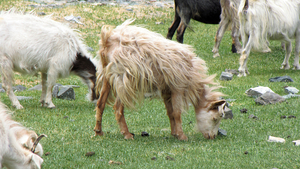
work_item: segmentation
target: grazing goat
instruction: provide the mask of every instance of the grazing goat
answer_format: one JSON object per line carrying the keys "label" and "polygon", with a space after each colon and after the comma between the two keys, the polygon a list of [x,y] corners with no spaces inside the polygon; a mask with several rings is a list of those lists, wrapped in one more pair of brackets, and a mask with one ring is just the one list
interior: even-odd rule
{"label": "grazing goat", "polygon": [[239,32],[239,21],[237,12],[238,7],[240,3],[240,0],[220,0],[221,7],[222,9],[221,16],[221,20],[219,24],[219,27],[216,34],[215,39],[215,44],[212,51],[213,53],[213,57],[219,57],[219,47],[223,36],[229,25],[231,25],[232,48],[232,52],[235,53],[235,52],[240,53],[242,48],[242,47],[239,40],[240,33]]}
{"label": "grazing goat", "polygon": [[220,4],[220,0],[174,0],[175,6],[175,15],[174,20],[172,24],[168,30],[167,38],[171,40],[177,28],[177,41],[181,43],[183,43],[183,36],[185,31],[188,26],[190,19],[193,19],[200,22],[208,24],[217,24],[220,22],[221,8]]}
{"label": "grazing goat", "polygon": [[257,49],[264,48],[268,45],[268,39],[273,40],[279,40],[285,42],[286,48],[286,54],[281,69],[289,69],[289,58],[291,54],[292,48],[292,44],[291,39],[296,38],[295,51],[295,58],[294,62],[293,67],[298,70],[300,69],[299,62],[300,38],[300,21],[299,17],[300,13],[300,0],[267,0],[269,1],[261,0],[241,0],[238,12],[240,23],[240,28],[242,39],[243,45],[243,49],[241,53],[240,59],[239,76],[246,76],[246,73],[249,73],[247,67],[247,61],[252,47]]}
{"label": "grazing goat", "polygon": [[6,108],[4,104],[0,102],[0,168],[5,167],[12,169],[37,169],[41,168],[41,163],[42,165],[43,160],[40,156],[44,153],[41,145],[37,142],[45,135],[41,135],[41,137],[37,137],[36,132],[32,131],[25,128],[20,124],[11,119],[9,112]]}
{"label": "grazing goat", "polygon": [[[173,36],[177,28],[177,41],[181,43],[183,43],[183,39],[184,33],[190,21],[190,19],[193,19],[200,22],[208,24],[219,24],[219,23],[221,19],[220,17],[221,13],[221,5],[228,7],[222,10],[226,12],[233,9],[229,8],[227,2],[226,3],[224,2],[229,0],[221,0],[222,3],[220,5],[220,0],[174,0],[175,6],[175,15],[174,20],[171,26],[169,27],[167,37],[168,39],[172,39]],[[238,29],[234,29],[232,35],[233,40],[232,48],[232,52],[235,53],[237,52],[237,49],[239,49],[241,45],[237,39],[239,35],[237,34]],[[218,50],[220,41],[222,37],[216,37],[216,44],[214,50]],[[226,15],[226,13],[223,14]]]}
{"label": "grazing goat", "polygon": [[125,139],[133,139],[133,135],[128,130],[124,115],[124,107],[133,108],[144,100],[144,93],[148,93],[160,92],[164,102],[170,122],[171,128],[171,134],[181,140],[187,140],[186,136],[183,132],[181,114],[190,104],[194,105],[198,128],[207,139],[214,139],[217,134],[222,116],[223,118],[225,101],[219,99],[222,93],[212,91],[219,87],[213,86],[209,87],[208,85],[214,85],[213,78],[216,76],[206,76],[207,68],[204,61],[196,56],[191,46],[182,44],[166,39],[159,34],[150,31],[144,28],[129,25],[133,20],[128,20],[114,29],[108,26],[102,27],[100,45],[100,56],[103,69],[97,76],[96,90],[101,92],[97,104],[96,111],[96,125],[94,129],[96,135],[103,135],[102,126],[102,116],[106,103],[110,104],[114,103],[115,117],[121,129],[121,133],[125,136]]}
{"label": "grazing goat", "polygon": [[86,47],[75,32],[66,26],[47,17],[41,18],[32,14],[19,14],[16,12],[2,12],[0,15],[0,64],[3,86],[13,105],[18,109],[22,109],[23,107],[17,99],[12,89],[13,73],[16,71],[25,74],[34,75],[41,71],[42,85],[42,92],[40,101],[43,107],[55,108],[55,106],[52,102],[52,88],[58,78],[62,77],[66,77],[73,73],[81,77],[88,86],[89,90],[89,100],[97,100],[95,93],[94,86],[96,79],[96,67],[89,53],[87,52]]}

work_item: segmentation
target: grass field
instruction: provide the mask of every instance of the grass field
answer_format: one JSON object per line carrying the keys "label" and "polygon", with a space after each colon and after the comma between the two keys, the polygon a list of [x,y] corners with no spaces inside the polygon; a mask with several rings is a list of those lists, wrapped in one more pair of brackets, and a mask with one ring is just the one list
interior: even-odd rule
{"label": "grass field", "polygon": [[[293,145],[292,141],[300,139],[300,107],[300,98],[291,98],[281,104],[261,106],[255,104],[254,99],[247,96],[244,92],[250,88],[260,86],[267,86],[280,95],[285,95],[283,86],[292,86],[300,89],[300,71],[279,69],[284,58],[284,52],[280,46],[280,42],[270,41],[271,53],[251,52],[248,64],[250,75],[239,78],[235,76],[232,81],[218,81],[220,74],[226,69],[239,69],[239,55],[230,53],[231,45],[230,32],[226,32],[220,47],[220,58],[213,58],[211,50],[214,44],[214,38],[218,25],[207,25],[191,20],[191,29],[186,31],[184,43],[192,45],[198,56],[205,60],[209,69],[209,74],[217,74],[216,81],[225,87],[219,90],[228,95],[224,98],[237,99],[230,103],[235,118],[222,121],[220,127],[227,131],[227,136],[219,136],[214,140],[206,140],[201,133],[196,132],[194,128],[195,122],[194,113],[192,107],[183,117],[183,129],[189,140],[185,141],[179,141],[171,136],[168,118],[162,101],[146,99],[143,106],[135,111],[124,110],[130,132],[135,133],[135,140],[124,140],[120,133],[111,107],[106,107],[103,119],[103,128],[105,135],[101,137],[93,137],[94,133],[95,117],[94,105],[85,98],[87,88],[78,77],[74,76],[58,80],[58,83],[77,85],[81,88],[75,88],[76,100],[72,101],[53,99],[56,109],[41,108],[39,103],[40,91],[27,91],[15,93],[19,95],[32,96],[32,100],[20,101],[25,109],[21,110],[14,109],[5,93],[0,93],[1,101],[14,111],[13,118],[20,122],[25,126],[37,132],[47,134],[48,138],[42,140],[44,151],[50,153],[44,159],[43,168],[50,169],[84,168],[88,169],[95,168],[213,168],[289,168],[300,168],[300,147]],[[140,24],[151,30],[166,36],[168,28],[172,23],[174,12],[171,8],[157,8],[141,6],[132,7],[133,11],[126,11],[128,7],[96,6],[89,4],[83,4],[61,8],[33,8],[29,6],[33,2],[14,0],[5,0],[0,2],[0,10],[6,10],[15,7],[21,10],[29,11],[44,12],[48,15],[53,14],[53,19],[65,22],[63,17],[71,15],[81,16],[81,21],[86,25],[81,25],[70,23],[71,27],[80,30],[85,43],[96,51],[91,53],[95,56],[98,49],[98,43],[101,26],[105,24],[117,25],[130,18],[136,18],[135,24]],[[15,74],[15,83],[24,85],[28,88],[39,84],[40,77],[30,77]],[[295,81],[292,83],[285,83],[281,82],[269,83],[268,78],[289,75]],[[267,141],[269,135],[285,138],[287,143],[272,143]],[[293,115],[298,118],[280,119],[284,115]],[[140,135],[142,131],[148,132],[150,136],[145,138]],[[88,157],[84,154],[94,150],[95,155]],[[242,108],[249,109],[246,114],[239,113]],[[259,119],[248,119],[249,114],[255,115]],[[171,157],[175,160],[166,160],[167,156]],[[163,24],[156,24],[156,22],[163,22]],[[151,160],[154,156],[157,160]],[[290,63],[294,60],[292,56]]]}

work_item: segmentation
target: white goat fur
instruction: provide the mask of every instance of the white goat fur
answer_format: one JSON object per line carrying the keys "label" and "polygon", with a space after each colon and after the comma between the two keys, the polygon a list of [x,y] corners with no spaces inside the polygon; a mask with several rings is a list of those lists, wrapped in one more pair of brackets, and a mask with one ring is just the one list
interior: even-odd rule
{"label": "white goat fur", "polygon": [[268,39],[273,40],[279,40],[285,42],[286,46],[286,53],[285,58],[282,64],[282,69],[289,69],[290,67],[288,61],[292,50],[292,46],[291,39],[295,38],[296,45],[295,50],[295,58],[294,62],[293,67],[298,70],[300,69],[299,62],[300,36],[300,22],[299,18],[300,12],[300,0],[242,0],[240,4],[238,12],[239,16],[240,24],[240,28],[243,44],[243,48],[240,59],[239,76],[245,76],[248,72],[246,64],[249,55],[252,48],[258,49],[262,48],[266,48]]}
{"label": "white goat fur", "polygon": [[38,155],[33,153],[28,149],[32,148],[33,143],[37,137],[36,133],[23,127],[21,124],[11,119],[10,112],[6,109],[5,105],[0,102],[0,169],[3,167],[6,167],[10,169],[37,169],[41,168],[43,160],[40,156],[38,156],[43,154],[42,146],[39,143],[36,150],[39,151]]}
{"label": "white goat fur", "polygon": [[[13,92],[12,87],[13,76],[15,71],[25,74],[34,75],[41,71],[42,83],[42,92],[40,101],[42,106],[46,106],[49,108],[54,108],[55,106],[52,102],[52,88],[58,78],[69,76],[77,57],[78,53],[91,60],[91,55],[87,52],[86,47],[80,39],[78,34],[68,27],[47,17],[41,18],[32,14],[19,14],[16,12],[2,12],[0,15],[0,64],[2,76],[3,86],[7,93],[14,107],[20,109],[24,107],[19,102]],[[83,79],[88,86],[91,93],[95,85],[87,79],[93,76],[96,76],[86,71],[74,72],[81,77],[88,77]]]}

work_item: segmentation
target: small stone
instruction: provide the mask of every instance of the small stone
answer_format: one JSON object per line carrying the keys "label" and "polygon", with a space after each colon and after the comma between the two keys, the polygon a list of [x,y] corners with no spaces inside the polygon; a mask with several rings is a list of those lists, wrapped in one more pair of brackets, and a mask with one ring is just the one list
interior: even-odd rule
{"label": "small stone", "polygon": [[175,161],[175,159],[169,156],[168,157],[167,155],[166,160]]}
{"label": "small stone", "polygon": [[248,153],[248,151],[246,151],[243,153],[247,155]]}
{"label": "small stone", "polygon": [[95,155],[95,152],[91,151],[92,152],[88,152],[84,155],[88,157]]}
{"label": "small stone", "polygon": [[295,94],[299,92],[299,90],[297,88],[293,87],[286,87],[285,90],[286,94],[287,93]]}
{"label": "small stone", "polygon": [[12,90],[17,91],[22,91],[26,90],[26,87],[25,87],[21,85],[18,85],[12,88],[14,89]]}
{"label": "small stone", "polygon": [[224,111],[225,114],[223,118],[226,119],[232,119],[233,118],[233,114],[231,109],[229,109],[226,105]]}
{"label": "small stone", "polygon": [[44,12],[39,12],[36,14],[41,15],[46,15],[46,13]]}
{"label": "small stone", "polygon": [[40,85],[37,85],[27,90],[29,91],[38,90],[42,90],[42,85],[38,84]]}
{"label": "small stone", "polygon": [[141,134],[142,137],[148,136],[150,135],[146,132],[144,130]]}
{"label": "small stone", "polygon": [[32,97],[20,96],[16,96],[17,99],[20,100],[29,100],[34,98]]}
{"label": "small stone", "polygon": [[65,116],[62,118],[69,118],[69,116]]}
{"label": "small stone", "polygon": [[251,113],[248,117],[248,118],[253,119],[258,119],[258,117],[252,114]]}
{"label": "small stone", "polygon": [[220,80],[226,80],[224,81],[232,80],[233,76],[233,74],[226,72],[222,72],[220,78]]}
{"label": "small stone", "polygon": [[155,22],[155,24],[160,25],[161,24],[165,24],[162,22]]}
{"label": "small stone", "polygon": [[277,142],[284,143],[285,141],[285,139],[279,137],[269,136],[268,142]]}
{"label": "small stone", "polygon": [[258,86],[258,87],[247,89],[249,90],[245,90],[247,91],[245,92],[248,96],[256,98],[262,95],[267,92],[271,92],[275,93],[268,87]]}
{"label": "small stone", "polygon": [[151,160],[157,160],[157,158],[156,157],[152,157]]}
{"label": "small stone", "polygon": [[75,93],[73,88],[71,87],[63,87],[65,86],[61,87],[61,88],[58,94],[57,93],[57,98],[71,100],[75,100]]}
{"label": "small stone", "polygon": [[241,111],[239,112],[243,113],[247,113],[248,110],[245,108],[239,110]]}
{"label": "small stone", "polygon": [[50,152],[47,152],[43,155],[47,156],[51,154]]}
{"label": "small stone", "polygon": [[110,160],[109,163],[110,164],[120,165],[124,163],[121,162]]}
{"label": "small stone", "polygon": [[299,146],[300,144],[300,140],[294,140],[296,141],[291,141],[293,142],[295,146]]}
{"label": "small stone", "polygon": [[287,76],[281,76],[283,77],[277,77],[271,78],[270,77],[269,82],[294,82],[294,81],[291,77]]}
{"label": "small stone", "polygon": [[227,131],[219,128],[218,131],[218,135],[223,136],[227,136]]}
{"label": "small stone", "polygon": [[238,75],[239,73],[239,71],[235,69],[225,69],[225,72],[232,73],[230,74]]}
{"label": "small stone", "polygon": [[284,119],[288,117],[284,115],[279,118]]}
{"label": "small stone", "polygon": [[284,100],[286,99],[281,96],[273,92],[268,92],[264,93],[264,94],[260,96],[256,99],[255,100],[256,103],[262,105],[273,104],[280,103],[284,101],[286,101]]}

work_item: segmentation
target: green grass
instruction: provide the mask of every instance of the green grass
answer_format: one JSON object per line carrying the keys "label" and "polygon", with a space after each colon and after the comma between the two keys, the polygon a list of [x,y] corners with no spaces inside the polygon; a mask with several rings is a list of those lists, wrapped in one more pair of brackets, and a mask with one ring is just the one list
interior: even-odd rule
{"label": "green grass", "polygon": [[[230,32],[226,32],[220,47],[220,57],[213,59],[211,50],[214,44],[214,38],[218,25],[206,25],[195,21],[191,21],[192,30],[186,30],[184,43],[193,45],[198,56],[205,60],[209,69],[209,74],[216,74],[216,80],[225,88],[219,89],[228,96],[224,98],[237,99],[230,104],[235,118],[231,120],[222,120],[220,128],[225,129],[229,134],[225,137],[218,136],[215,140],[205,140],[201,133],[197,133],[194,129],[195,121],[192,108],[183,117],[183,129],[189,140],[185,142],[177,140],[170,135],[169,121],[164,106],[160,100],[154,100],[146,99],[143,106],[135,111],[124,110],[130,132],[135,133],[135,140],[124,140],[120,133],[111,107],[106,107],[103,119],[103,129],[105,133],[102,137],[93,137],[94,133],[95,117],[94,105],[86,100],[87,87],[75,76],[58,80],[58,83],[79,85],[81,88],[75,88],[76,100],[72,101],[53,99],[56,109],[41,108],[39,104],[40,91],[28,91],[15,93],[19,95],[31,96],[35,99],[20,102],[26,109],[18,110],[13,108],[6,94],[0,93],[1,99],[14,113],[13,118],[20,122],[25,126],[39,133],[47,134],[48,138],[41,140],[45,152],[49,152],[49,156],[43,156],[44,161],[43,168],[51,169],[82,168],[182,168],[300,168],[300,154],[299,147],[293,145],[291,141],[300,139],[299,129],[300,115],[299,98],[293,98],[279,104],[263,106],[255,104],[254,99],[246,96],[245,91],[251,87],[262,86],[270,87],[274,92],[285,96],[283,86],[293,86],[300,89],[300,71],[279,69],[284,57],[284,53],[281,49],[280,42],[271,41],[270,46],[272,53],[251,52],[248,64],[250,75],[239,78],[235,76],[232,81],[219,81],[218,79],[222,71],[226,69],[239,69],[239,55],[230,53],[231,43]],[[96,56],[101,26],[105,24],[117,25],[130,18],[136,18],[135,24],[140,24],[153,31],[158,32],[165,36],[173,18],[173,9],[161,8],[140,7],[132,12],[128,12],[123,7],[94,6],[86,4],[57,9],[39,8],[35,12],[43,11],[47,14],[53,13],[54,20],[63,21],[63,17],[72,14],[82,16],[81,20],[85,25],[70,24],[70,26],[81,31],[83,38],[87,44],[95,50],[92,54]],[[28,11],[34,9],[28,6],[31,2],[15,1],[7,0],[0,3],[0,10],[5,10],[14,6],[20,9]],[[16,74],[16,84],[22,84],[29,88],[39,83],[41,77],[24,77]],[[268,78],[285,75],[292,77],[295,82],[291,83],[269,83]],[[271,143],[267,141],[269,135],[285,138],[287,143]],[[297,119],[279,119],[283,115],[295,115]],[[150,137],[141,137],[142,130],[149,133]],[[96,155],[89,157],[84,155],[90,151],[94,151]],[[249,109],[247,114],[239,113],[242,108]],[[251,114],[258,116],[257,120],[247,118]],[[166,160],[166,156],[174,157],[174,161]],[[123,164],[109,164],[110,160]],[[163,22],[164,24],[156,25],[155,22]],[[150,160],[155,156],[158,160]],[[293,56],[289,62],[292,63]]]}

